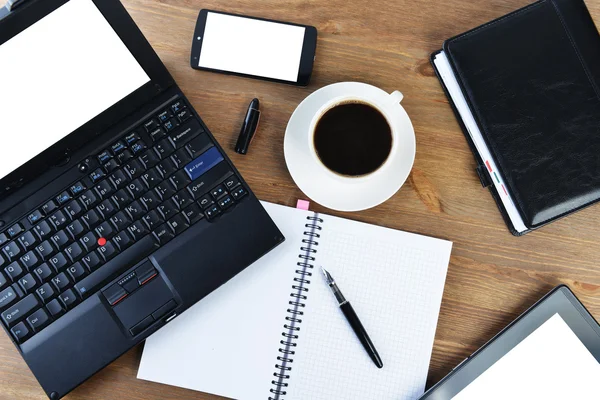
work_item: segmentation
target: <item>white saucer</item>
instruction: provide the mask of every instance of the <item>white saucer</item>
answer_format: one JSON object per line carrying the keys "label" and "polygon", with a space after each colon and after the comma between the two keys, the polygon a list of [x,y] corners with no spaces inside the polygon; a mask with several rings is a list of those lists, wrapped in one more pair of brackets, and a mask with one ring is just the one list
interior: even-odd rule
{"label": "white saucer", "polygon": [[310,152],[308,134],[313,117],[325,104],[335,98],[359,91],[361,96],[381,101],[382,96],[391,96],[382,90],[368,84],[353,82],[344,82],[330,85],[316,91],[303,100],[293,113],[287,126],[284,142],[284,154],[288,169],[297,186],[312,200],[328,208],[340,211],[358,211],[374,207],[384,202],[396,193],[405,182],[413,166],[416,146],[413,126],[403,107],[397,106],[393,117],[400,128],[400,138],[398,152],[380,174],[375,174],[367,179],[362,179],[356,182],[347,182],[323,173],[322,168]]}

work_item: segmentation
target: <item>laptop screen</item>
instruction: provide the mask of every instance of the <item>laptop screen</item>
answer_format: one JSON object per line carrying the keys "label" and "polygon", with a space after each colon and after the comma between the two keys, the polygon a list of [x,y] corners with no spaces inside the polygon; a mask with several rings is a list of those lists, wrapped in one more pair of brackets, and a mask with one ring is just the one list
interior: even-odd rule
{"label": "laptop screen", "polygon": [[0,180],[4,177],[150,81],[150,78],[91,0],[71,0],[0,46],[0,75],[3,79],[0,89],[0,111],[2,118],[0,125]]}

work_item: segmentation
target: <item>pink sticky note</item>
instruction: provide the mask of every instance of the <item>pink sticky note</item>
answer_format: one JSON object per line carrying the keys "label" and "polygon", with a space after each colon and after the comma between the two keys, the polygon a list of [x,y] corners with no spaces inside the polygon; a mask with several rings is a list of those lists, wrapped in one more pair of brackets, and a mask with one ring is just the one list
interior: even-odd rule
{"label": "pink sticky note", "polygon": [[309,210],[310,202],[305,200],[300,200],[300,198],[297,202],[297,204],[296,208],[299,209],[308,211]]}

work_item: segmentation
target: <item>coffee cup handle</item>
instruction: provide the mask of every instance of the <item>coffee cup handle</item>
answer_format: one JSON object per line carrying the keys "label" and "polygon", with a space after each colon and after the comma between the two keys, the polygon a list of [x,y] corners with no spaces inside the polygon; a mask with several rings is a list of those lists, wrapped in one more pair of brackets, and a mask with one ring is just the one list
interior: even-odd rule
{"label": "coffee cup handle", "polygon": [[400,91],[395,91],[390,94],[390,98],[391,98],[393,104],[397,104],[401,102],[402,101],[404,96],[403,95]]}

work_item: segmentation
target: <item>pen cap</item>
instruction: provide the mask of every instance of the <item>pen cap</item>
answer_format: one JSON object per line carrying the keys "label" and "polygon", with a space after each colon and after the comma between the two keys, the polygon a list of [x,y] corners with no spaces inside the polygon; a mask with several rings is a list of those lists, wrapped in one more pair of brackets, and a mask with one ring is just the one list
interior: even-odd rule
{"label": "pen cap", "polygon": [[258,109],[259,104],[258,99],[254,99],[251,103],[243,123],[238,140],[236,144],[235,151],[240,154],[246,154],[248,150],[250,144],[257,130],[260,118],[260,112]]}

